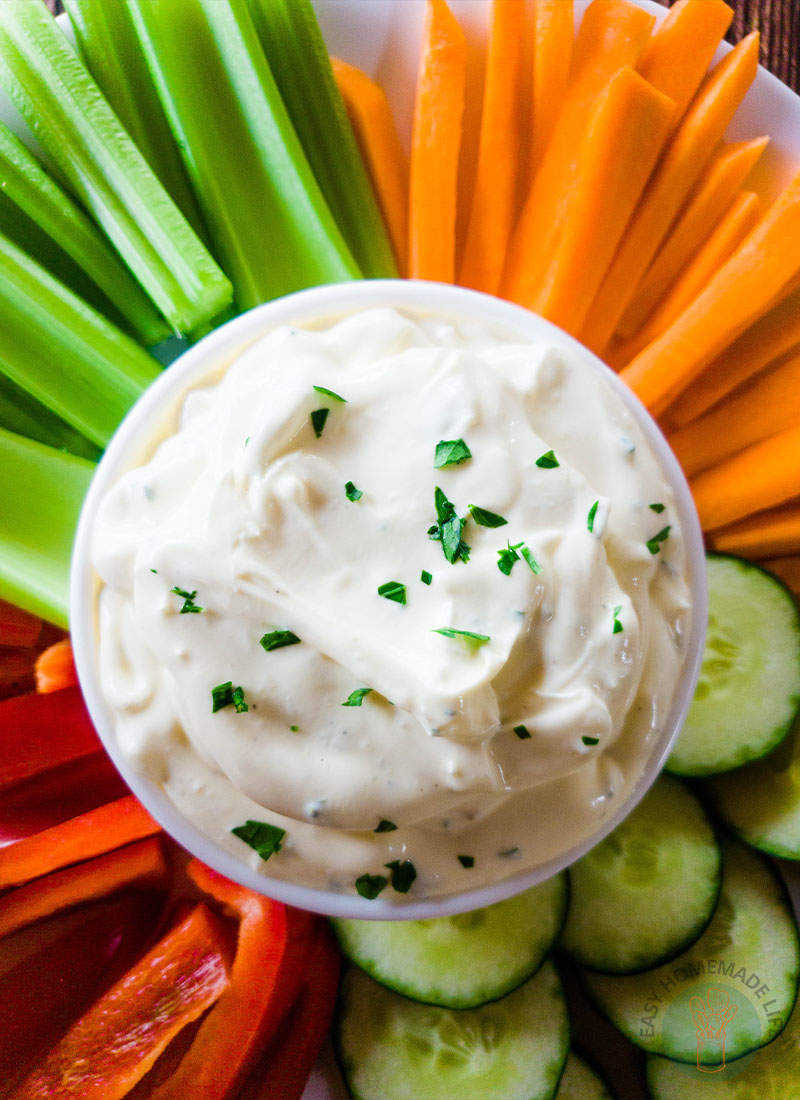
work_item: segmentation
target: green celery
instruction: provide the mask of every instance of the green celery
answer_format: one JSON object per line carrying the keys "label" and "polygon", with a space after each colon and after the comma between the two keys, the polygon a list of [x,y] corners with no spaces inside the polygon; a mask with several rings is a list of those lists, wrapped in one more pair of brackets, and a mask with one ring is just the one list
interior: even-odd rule
{"label": "green celery", "polygon": [[76,263],[113,304],[145,344],[154,345],[166,338],[170,331],[165,321],[102,234],[73,198],[54,181],[18,137],[0,123],[0,185],[4,199],[12,203]]}
{"label": "green celery", "polygon": [[310,0],[247,0],[248,7],[272,73],[323,194],[354,256],[367,277],[392,277],[398,275],[393,254],[382,217],[335,80],[327,50]]}
{"label": "green celery", "polygon": [[6,238],[0,235],[0,370],[97,445],[105,447],[121,419],[150,382],[161,373],[159,364],[138,344],[74,294]]}
{"label": "green celery", "polygon": [[207,244],[207,232],[180,155],[137,40],[126,5],[118,0],[63,0],[75,34],[79,53],[87,68],[152,169],[199,237]]}
{"label": "green celery", "polygon": [[95,468],[93,463],[0,429],[0,469],[4,470],[0,495],[0,597],[63,627],[68,627],[69,577],[71,552],[80,510]]}
{"label": "green celery", "polygon": [[189,332],[219,314],[230,301],[232,290],[226,279],[147,164],[44,5],[26,0],[2,0],[0,7],[0,80],[43,148],[108,237],[141,285],[176,332]]}
{"label": "green celery", "polygon": [[99,459],[101,453],[99,449],[64,421],[14,383],[5,375],[0,372],[0,427],[50,446],[93,461]]}
{"label": "green celery", "polygon": [[125,0],[154,78],[223,267],[233,279],[238,306],[244,309],[297,289],[359,277],[360,272],[332,216],[307,161],[265,59],[244,0],[158,0]]}

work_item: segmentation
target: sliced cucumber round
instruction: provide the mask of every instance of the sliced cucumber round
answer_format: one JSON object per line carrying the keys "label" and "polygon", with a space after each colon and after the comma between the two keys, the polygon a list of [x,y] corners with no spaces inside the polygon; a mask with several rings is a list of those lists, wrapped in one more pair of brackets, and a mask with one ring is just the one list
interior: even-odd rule
{"label": "sliced cucumber round", "polygon": [[721,853],[712,827],[700,803],[679,780],[662,775],[637,808],[610,834],[570,868],[570,905],[560,944],[583,966],[607,973],[629,973],[653,967],[680,953],[696,940],[712,918],[721,883]]}
{"label": "sliced cucumber round", "polygon": [[564,872],[498,904],[454,916],[415,921],[380,921],[335,919],[331,922],[344,954],[384,985],[417,1000],[440,1006],[470,1008],[501,997],[519,985],[536,971],[561,930],[567,910],[568,882]]}
{"label": "sliced cucumber round", "polygon": [[[583,977],[587,991],[602,1013],[637,1046],[680,1062],[714,1064],[739,1058],[770,1042],[785,1024],[794,1004],[800,973],[800,948],[794,915],[782,881],[764,857],[731,839],[723,842],[723,885],[713,919],[700,939],[686,952],[659,968],[632,976],[611,977],[584,970]],[[698,1046],[699,1015],[725,1024],[725,1048],[711,1042]]]}
{"label": "sliced cucumber round", "polygon": [[766,755],[785,737],[800,707],[800,615],[793,596],[775,576],[744,560],[722,555],[708,555],[709,625],[699,682],[684,726],[666,765],[668,770],[678,775],[703,776],[727,771]]}
{"label": "sliced cucumber round", "polygon": [[504,998],[474,1009],[454,1010],[414,1002],[378,984],[357,967],[349,967],[343,979],[334,1031],[335,1050],[351,1095],[360,1100],[553,1100],[569,1047],[569,1022],[564,994],[554,965],[547,961],[535,976]]}
{"label": "sliced cucumber round", "polygon": [[604,1081],[597,1072],[572,1050],[567,1059],[557,1092],[554,1100],[613,1100],[612,1095]]}
{"label": "sliced cucumber round", "polygon": [[748,843],[761,850],[782,858],[800,860],[800,721],[796,721],[788,737],[768,756],[728,774],[710,778],[704,782],[704,789],[715,811]]}

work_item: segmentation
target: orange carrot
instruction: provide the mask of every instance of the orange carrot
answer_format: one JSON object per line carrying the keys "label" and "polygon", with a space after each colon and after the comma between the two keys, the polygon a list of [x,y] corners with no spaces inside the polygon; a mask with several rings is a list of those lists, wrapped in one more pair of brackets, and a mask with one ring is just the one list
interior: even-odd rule
{"label": "orange carrot", "polygon": [[408,235],[408,165],[398,135],[386,95],[382,88],[359,69],[336,58],[331,58],[334,75],[381,209],[392,244],[400,273],[404,275],[407,265]]}
{"label": "orange carrot", "polygon": [[42,694],[78,685],[78,681],[70,639],[65,638],[44,650],[37,658],[35,666],[36,690]]}
{"label": "orange carrot", "polygon": [[525,0],[493,0],[491,11],[484,94],[477,168],[459,282],[463,285],[491,293],[497,292],[514,217],[520,150],[520,122],[522,63],[525,23]]}
{"label": "orange carrot", "polygon": [[676,103],[674,126],[678,125],[713,59],[714,54],[732,21],[734,11],[722,0],[678,0],[651,39],[643,55],[639,70],[643,77]]}
{"label": "orange carrot", "polygon": [[711,234],[730,206],[769,141],[766,136],[752,140],[723,146],[709,166],[695,193],[671,228],[668,236],[637,288],[636,292],[618,327],[618,333],[624,337],[632,336],[639,330]]}
{"label": "orange carrot", "polygon": [[653,17],[627,0],[593,0],[584,15],[575,44],[569,83],[564,104],[558,116],[552,136],[530,187],[520,219],[512,236],[509,254],[501,286],[502,295],[523,304],[531,300],[565,224],[564,213],[574,186],[587,118],[602,91],[621,68],[638,64],[653,26]]}
{"label": "orange carrot", "polygon": [[655,416],[659,415],[679,392],[687,387],[704,368],[745,330],[788,294],[800,272],[800,176],[799,172],[736,251],[684,313],[625,368],[621,375]]}
{"label": "orange carrot", "polygon": [[0,890],[15,886],[65,867],[97,856],[158,833],[160,828],[134,796],[131,795],[91,811],[0,849]]}
{"label": "orange carrot", "polygon": [[43,624],[40,618],[0,599],[0,646],[9,646],[32,647],[37,644],[42,630]]}
{"label": "orange carrot", "polygon": [[444,0],[427,0],[422,50],[415,100],[410,175],[409,230],[409,276],[453,283],[455,275],[455,242],[458,169],[468,54],[465,36]]}
{"label": "orange carrot", "polygon": [[762,211],[760,198],[755,192],[744,191],[733,203],[713,232],[640,332],[628,340],[612,345],[607,355],[608,364],[618,367],[630,362],[638,353],[671,325],[692,302],[710,281],[713,276],[730,257],[757,223]]}
{"label": "orange carrot", "polygon": [[743,333],[706,368],[702,371],[689,388],[683,391],[669,407],[665,415],[670,426],[676,428],[689,423],[703,414],[744,382],[756,376],[775,360],[800,347],[800,287],[788,296]]}
{"label": "orange carrot", "polygon": [[796,596],[800,596],[800,555],[775,558],[763,560],[760,564],[779,578]]}
{"label": "orange carrot", "polygon": [[543,282],[530,302],[523,303],[572,334],[578,332],[668,134],[675,104],[649,84],[632,69],[626,66],[612,79],[588,120],[575,185],[565,215],[565,227],[552,256]]}
{"label": "orange carrot", "polygon": [[755,77],[758,60],[758,34],[754,33],[741,41],[715,68],[705,81],[684,119],[650,183],[592,306],[581,334],[581,340],[601,356],[631,300],[641,279],[667,234],[671,225],[711,157],[741,100]]}
{"label": "orange carrot", "polygon": [[556,126],[558,115],[565,98],[569,79],[574,33],[574,13],[572,0],[534,0],[533,9],[532,106],[529,158],[529,175],[533,174],[540,164]]}
{"label": "orange carrot", "polygon": [[800,483],[800,424],[755,444],[701,473],[690,482],[698,514],[704,530],[714,530],[765,509],[774,507],[796,497]]}
{"label": "orange carrot", "polygon": [[800,554],[800,498],[776,508],[762,511],[730,525],[721,527],[708,535],[709,547],[715,550],[740,555],[744,557],[758,559],[767,557]]}

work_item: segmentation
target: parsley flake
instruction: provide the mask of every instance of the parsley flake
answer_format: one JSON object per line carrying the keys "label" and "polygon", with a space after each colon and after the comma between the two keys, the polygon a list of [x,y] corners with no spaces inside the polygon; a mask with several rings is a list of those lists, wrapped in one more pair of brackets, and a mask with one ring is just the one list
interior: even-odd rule
{"label": "parsley flake", "polygon": [[366,688],[360,688],[355,690],[349,695],[347,700],[340,705],[347,707],[361,707],[364,697],[374,690],[368,687]]}
{"label": "parsley flake", "polygon": [[310,418],[315,434],[317,438],[321,437],[327,419],[330,411],[328,408],[321,408],[311,412]]}
{"label": "parsley flake", "polygon": [[421,582],[426,585],[431,585],[432,581],[432,574],[426,570],[422,570],[420,577]]}
{"label": "parsley flake", "polygon": [[391,883],[392,887],[396,892],[403,893],[407,893],[417,876],[414,865],[409,861],[394,860],[384,865],[384,866],[391,871]]}
{"label": "parsley flake", "polygon": [[340,403],[347,403],[346,399],[333,391],[325,387],[314,385],[313,388],[316,392],[327,396]]}
{"label": "parsley flake", "polygon": [[507,524],[508,521],[500,515],[474,505],[469,505],[469,510],[475,523],[488,528],[497,528]]}
{"label": "parsley flake", "polygon": [[623,631],[624,627],[618,617],[622,610],[622,605],[616,605],[613,610],[613,628],[612,633],[617,634]]}
{"label": "parsley flake", "polygon": [[266,861],[275,853],[281,849],[286,830],[270,824],[254,820],[247,820],[244,825],[232,828],[231,832],[242,840],[258,853],[262,860]]}
{"label": "parsley flake", "polygon": [[557,459],[553,450],[551,450],[540,456],[536,461],[536,466],[545,469],[550,469],[559,467],[560,463]]}
{"label": "parsley flake", "polygon": [[474,856],[468,855],[458,855],[457,857],[459,861],[464,868],[469,869],[474,867],[475,860]]}
{"label": "parsley flake", "polygon": [[287,629],[276,629],[263,635],[260,640],[260,644],[266,652],[271,652],[277,649],[297,644],[301,641],[299,637],[291,631]]}
{"label": "parsley flake", "polygon": [[299,730],[299,725],[295,724],[291,724],[293,725],[290,725],[290,731],[293,732],[298,732]]}
{"label": "parsley flake", "polygon": [[498,569],[506,576],[510,575],[513,567],[516,561],[520,560],[520,555],[516,552],[524,543],[512,545],[508,541],[507,548],[497,551],[498,555]]}
{"label": "parsley flake", "polygon": [[581,739],[584,745],[589,746],[593,746],[599,744],[599,738],[585,735],[583,735]]}
{"label": "parsley flake", "polygon": [[369,900],[374,900],[385,888],[388,884],[388,879],[382,875],[378,875],[362,874],[355,882],[356,889],[359,895]]}
{"label": "parsley flake", "polygon": [[439,628],[431,631],[449,638],[456,639],[462,639],[468,644],[476,648],[481,646],[490,641],[490,636],[473,632],[451,628]]}
{"label": "parsley flake", "polygon": [[668,538],[671,527],[668,525],[647,541],[647,548],[652,555],[659,553],[661,548],[661,544]]}
{"label": "parsley flake", "polygon": [[533,573],[538,576],[542,571],[542,567],[535,558],[530,549],[526,546],[522,545],[521,554]]}
{"label": "parsley flake", "polygon": [[439,525],[432,525],[428,530],[428,535],[432,541],[441,541],[445,557],[451,564],[455,564],[458,560],[468,562],[470,554],[470,548],[461,538],[462,531],[466,521],[466,517],[458,517],[454,506],[438,485],[435,489],[435,506]]}
{"label": "parsley flake", "polygon": [[471,459],[472,455],[468,446],[462,438],[455,440],[442,440],[437,443],[435,453],[434,468],[438,469],[451,465],[457,465]]}
{"label": "parsley flake", "polygon": [[353,502],[360,500],[363,495],[362,491],[358,489],[352,481],[345,482],[345,493],[348,499]]}
{"label": "parsley flake", "polygon": [[248,711],[249,707],[245,700],[244,689],[240,686],[234,687],[231,680],[211,689],[212,705],[212,713],[229,706],[234,706],[236,713],[243,713]]}
{"label": "parsley flake", "polygon": [[649,509],[658,514],[662,513],[665,509],[665,504],[659,502],[649,504]]}
{"label": "parsley flake", "polygon": [[519,724],[513,728],[515,733],[519,739],[530,739],[531,735],[527,727],[523,724]]}
{"label": "parsley flake", "polygon": [[377,827],[373,831],[376,833],[384,833],[394,831],[398,828],[395,824],[387,819],[381,819]]}
{"label": "parsley flake", "polygon": [[387,599],[402,605],[406,605],[406,586],[400,582],[394,581],[390,581],[380,585],[377,589],[377,594]]}
{"label": "parsley flake", "polygon": [[199,613],[204,611],[204,608],[194,603],[194,599],[197,594],[196,590],[190,592],[178,586],[174,586],[170,591],[185,600],[180,610],[179,614],[192,613]]}
{"label": "parsley flake", "polygon": [[587,528],[590,533],[593,533],[595,519],[599,505],[599,499],[592,504],[587,516]]}

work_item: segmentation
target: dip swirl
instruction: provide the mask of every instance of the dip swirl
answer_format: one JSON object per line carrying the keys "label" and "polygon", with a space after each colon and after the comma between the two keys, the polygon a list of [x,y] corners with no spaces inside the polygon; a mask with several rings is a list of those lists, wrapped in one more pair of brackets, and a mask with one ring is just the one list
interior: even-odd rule
{"label": "dip swirl", "polygon": [[[414,865],[409,894],[386,888],[386,900],[439,896],[478,887],[550,860],[595,831],[635,782],[669,712],[685,653],[690,613],[686,552],[669,482],[629,411],[588,360],[542,341],[527,342],[486,324],[379,308],[307,329],[279,327],[250,346],[224,373],[187,393],[178,419],[147,444],[145,464],[125,473],[101,504],[93,536],[93,563],[102,583],[98,601],[100,674],[121,749],[135,767],[161,785],[182,813],[225,849],[271,876],[346,893],[394,860]],[[247,821],[270,825],[281,846],[265,862],[240,835]]]}

